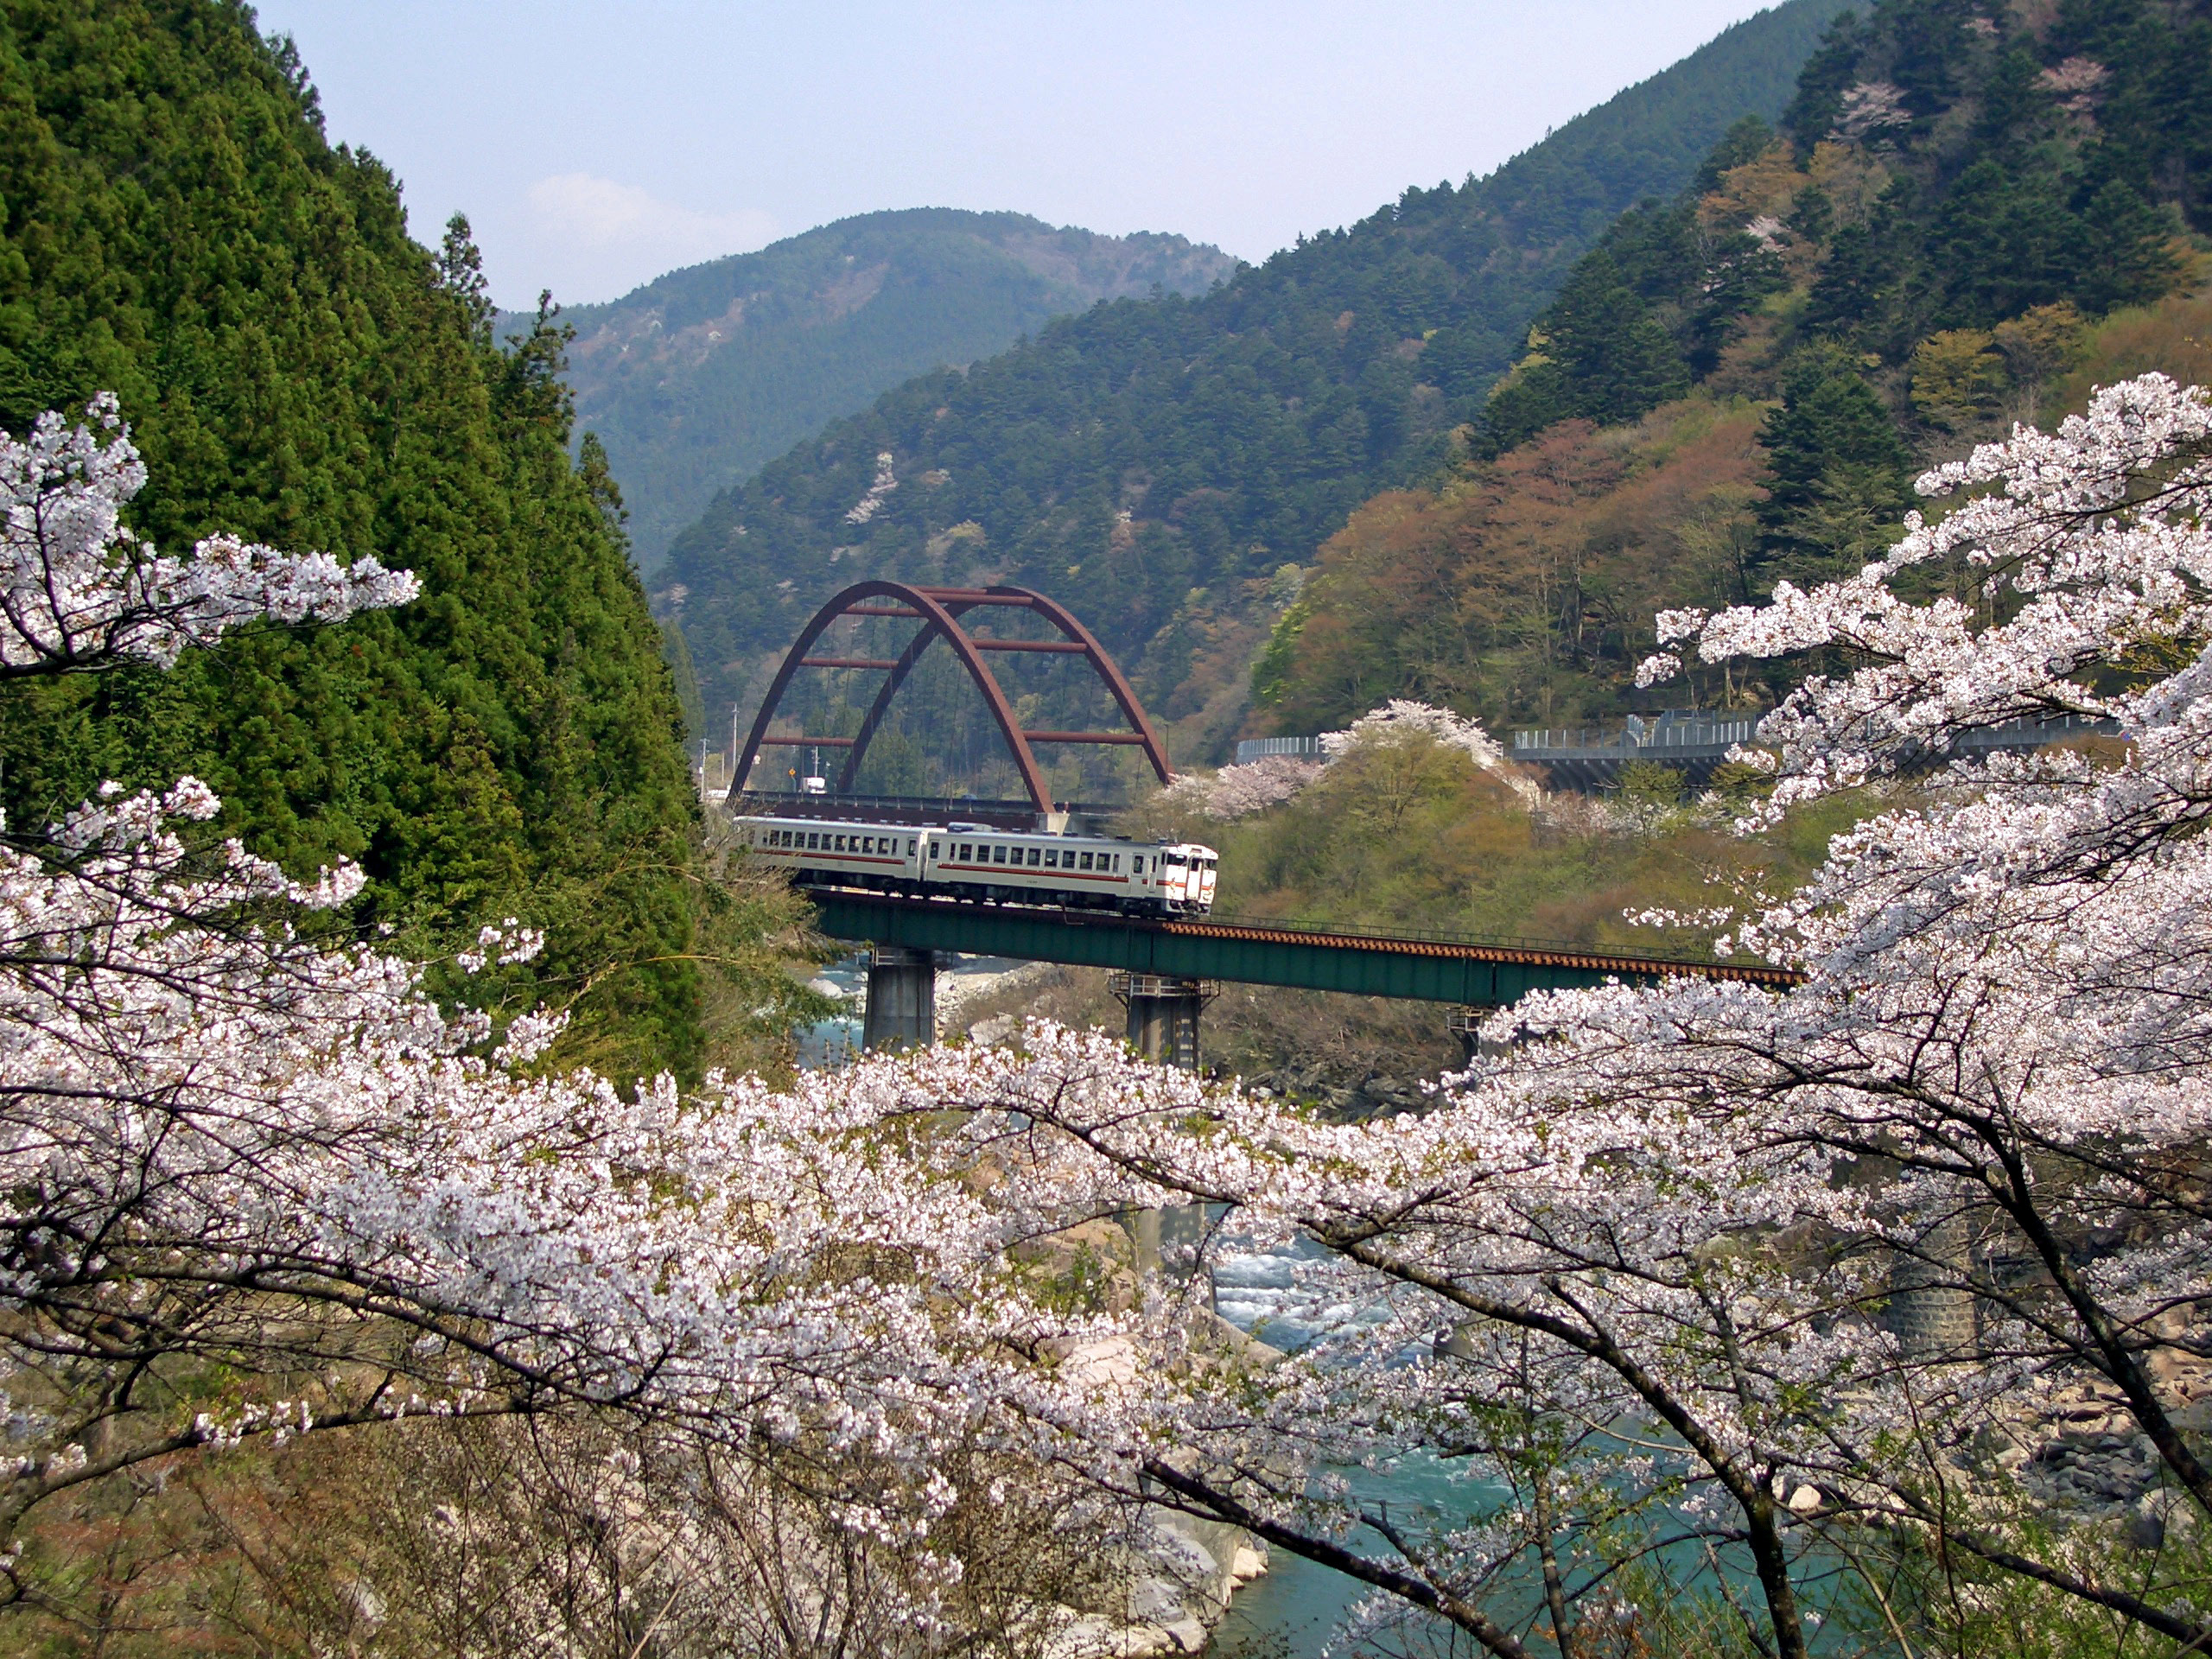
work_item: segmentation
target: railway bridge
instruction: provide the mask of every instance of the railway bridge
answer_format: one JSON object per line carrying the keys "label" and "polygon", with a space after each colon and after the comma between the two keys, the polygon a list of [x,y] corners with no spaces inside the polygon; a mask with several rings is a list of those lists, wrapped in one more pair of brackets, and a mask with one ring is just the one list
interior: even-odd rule
{"label": "railway bridge", "polygon": [[823,933],[870,947],[868,997],[863,1041],[871,1047],[932,1040],[934,1031],[934,973],[939,953],[957,952],[1109,969],[1128,1011],[1129,1040],[1150,1058],[1197,1065],[1199,1014],[1213,984],[1228,982],[1436,1002],[1452,1007],[1454,1027],[1470,1042],[1478,1012],[1510,1005],[1535,989],[1591,988],[1612,982],[1649,985],[1680,975],[1785,988],[1799,976],[1771,966],[1603,953],[1559,946],[1381,931],[1341,931],[1229,918],[1147,919],[1091,912],[912,899],[833,889],[814,894]]}
{"label": "railway bridge", "polygon": [[[1005,828],[1059,830],[1110,812],[1052,800],[1034,752],[1039,744],[1122,744],[1138,748],[1162,783],[1170,776],[1165,747],[1125,677],[1094,636],[1064,607],[1034,591],[1013,587],[930,588],[874,579],[852,585],[823,606],[786,654],[742,743],[730,755],[728,810],[892,823],[988,823]],[[1228,982],[1424,1001],[1449,1006],[1453,1027],[1469,1044],[1478,1012],[1510,1004],[1534,989],[1586,988],[1614,981],[1643,984],[1684,975],[1785,988],[1796,976],[1772,967],[1592,952],[1567,946],[1374,931],[1339,931],[1234,918],[1135,918],[1102,912],[918,899],[832,888],[814,893],[823,933],[869,949],[865,1044],[872,1048],[933,1041],[935,970],[941,953],[967,953],[1109,969],[1127,1008],[1129,1040],[1148,1057],[1196,1067],[1200,1012],[1215,986]],[[942,644],[969,674],[1002,737],[1027,798],[1020,801],[908,800],[855,794],[862,756],[925,653]],[[1111,696],[1126,729],[1089,731],[1027,729],[986,660],[986,652],[1079,658]],[[803,670],[883,675],[855,733],[810,735],[774,730],[787,690]],[[764,748],[842,749],[847,756],[833,793],[751,792],[747,787]],[[918,625],[896,655],[858,657],[818,644],[836,623],[868,619],[909,620]],[[970,615],[1034,619],[1052,630],[1052,639],[974,632]]]}

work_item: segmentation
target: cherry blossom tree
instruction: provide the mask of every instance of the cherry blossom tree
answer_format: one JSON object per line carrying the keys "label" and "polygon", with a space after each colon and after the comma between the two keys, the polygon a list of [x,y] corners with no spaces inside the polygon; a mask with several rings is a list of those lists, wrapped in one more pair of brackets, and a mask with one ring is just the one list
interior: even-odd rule
{"label": "cherry blossom tree", "polygon": [[[10,1438],[0,1467],[0,1544],[53,1495],[157,1459],[429,1412],[460,1417],[587,1407],[725,1445],[803,1446],[842,1526],[925,1553],[931,1521],[956,1501],[938,1455],[989,1431],[1003,1451],[1068,1416],[1084,1372],[1046,1362],[1098,1332],[1152,1328],[1070,1306],[1010,1256],[1037,1217],[985,1203],[960,1138],[883,1135],[945,1101],[1026,1102],[1039,1089],[1146,1095],[1145,1068],[1035,1083],[1036,1064],[983,1050],[809,1079],[788,1093],[719,1076],[687,1100],[666,1077],[629,1087],[541,1063],[561,1020],[529,1013],[505,1025],[429,998],[416,965],[295,929],[297,914],[345,906],[362,880],[349,867],[300,880],[206,830],[220,802],[190,778],[156,795],[105,790],[49,830],[0,847],[0,1371]],[[0,456],[12,493],[0,598],[0,658],[19,673],[80,672],[124,658],[164,663],[257,617],[329,620],[413,595],[411,576],[213,539],[188,560],[167,559],[123,529],[120,514],[145,474],[109,398],[84,426],[49,416]],[[540,940],[512,918],[459,957],[465,975],[528,958]],[[831,1477],[841,1457],[866,1466],[868,1484],[847,1494]]]}
{"label": "cherry blossom tree", "polygon": [[[1750,1637],[1773,1653],[1806,1653],[1808,1552],[1831,1567],[1876,1539],[2036,1586],[2189,1644],[2212,1640],[2206,1607],[2185,1580],[2100,1564],[2112,1529],[2074,1528],[2063,1546],[2030,1547],[2008,1521],[2044,1501],[2005,1472],[2085,1400],[2139,1435],[2174,1503],[2212,1515],[2212,1470],[2181,1415],[2181,1382],[2212,1357],[2212,1204],[2205,1193],[2212,802],[2212,397],[2154,375],[2107,390],[2053,435],[2024,429],[1921,480],[1923,495],[1958,499],[1854,577],[1719,614],[1668,617],[1663,637],[1712,659],[1819,652],[1859,666],[1806,681],[1761,728],[1775,787],[1763,814],[1943,754],[1980,728],[2059,713],[2114,721],[2117,744],[1953,762],[1916,796],[1841,836],[1802,891],[1737,896],[1724,945],[1803,972],[1787,995],[1701,982],[1536,995],[1489,1026],[1510,1054],[1458,1080],[1426,1115],[1346,1127],[1225,1090],[1164,1114],[1041,1104],[1001,1127],[1033,1152],[1007,1169],[1102,1202],[1115,1171],[1223,1207],[1235,1230],[1304,1240],[1317,1297],[1341,1316],[1311,1352],[1183,1407],[1175,1452],[1141,1465],[1155,1491],[1351,1573],[1463,1629],[1498,1655],[1523,1652],[1532,1619],[1560,1647],[1619,1617],[1624,1493],[1658,1495],[1634,1549],[1735,1551],[1763,1605]],[[1477,1524],[1427,1529],[1287,1471],[1419,1451],[1458,1460],[1506,1493]],[[1035,1154],[1040,1124],[1065,1137],[1051,1157]]]}
{"label": "cherry blossom tree", "polygon": [[[1807,1569],[1884,1539],[2037,1586],[2187,1643],[2212,1636],[2189,1584],[2101,1570],[2093,1529],[2032,1548],[2006,1522],[2029,1493],[1984,1453],[1991,1437],[2033,1440],[2054,1395],[2089,1388],[2140,1432],[2182,1503],[2212,1511],[2212,1479],[2177,1410],[2176,1368],[2209,1358],[2204,985],[2211,804],[2212,398],[2152,376],[2108,391],[2053,435],[2024,431],[1922,481],[1929,496],[1963,498],[1854,577],[1748,609],[1667,619],[1669,641],[1713,658],[1816,651],[1862,665],[1807,682],[1763,726],[1775,812],[2038,712],[2112,720],[2112,750],[1956,761],[1923,793],[1845,834],[1802,892],[1735,895],[1725,944],[1803,973],[1788,994],[1701,982],[1537,996],[1491,1022],[1505,1056],[1453,1081],[1427,1112],[1350,1126],[1132,1059],[1110,1039],[1033,1026],[1018,1047],[944,1049],[804,1078],[789,1091],[718,1077],[694,1096],[541,1068],[554,1020],[490,1021],[431,1002],[410,965],[299,938],[286,911],[343,903],[359,877],[337,870],[305,882],[189,832],[216,810],[203,787],[94,802],[0,863],[0,1331],[14,1438],[0,1524],[64,1487],[155,1456],[416,1411],[622,1410],[728,1445],[804,1446],[850,1529],[919,1553],[956,1497],[948,1450],[980,1446],[1057,1478],[1238,1523],[1513,1656],[1634,1625],[1638,1587],[1688,1553],[1734,1569],[1707,1580],[1756,1648],[1808,1652]],[[133,588],[151,552],[131,548],[91,569],[54,613],[103,619],[38,649],[49,673],[182,648],[249,614],[179,608],[192,566]],[[1078,1294],[1035,1250],[1079,1222],[1195,1198],[1210,1206],[1185,1268],[1118,1309]],[[1225,1252],[1277,1245],[1304,1284],[1322,1334],[1275,1357],[1202,1312],[1203,1268]],[[1413,1456],[1474,1475],[1468,1512],[1428,1517],[1362,1496],[1361,1465]],[[86,458],[48,487],[120,503],[127,438],[66,435]],[[520,925],[489,929],[466,969],[535,948]],[[836,1487],[844,1454],[866,1459],[868,1484]]]}
{"label": "cherry blossom tree", "polygon": [[1402,744],[1410,737],[1425,736],[1444,747],[1462,750],[1478,769],[1495,772],[1532,804],[1540,793],[1531,779],[1507,766],[1504,748],[1474,721],[1431,705],[1394,698],[1363,716],[1344,730],[1320,734],[1318,756],[1268,755],[1209,774],[1187,773],[1178,777],[1161,795],[1162,803],[1171,807],[1194,810],[1217,822],[1236,821],[1295,798],[1320,778],[1327,766],[1358,748]]}

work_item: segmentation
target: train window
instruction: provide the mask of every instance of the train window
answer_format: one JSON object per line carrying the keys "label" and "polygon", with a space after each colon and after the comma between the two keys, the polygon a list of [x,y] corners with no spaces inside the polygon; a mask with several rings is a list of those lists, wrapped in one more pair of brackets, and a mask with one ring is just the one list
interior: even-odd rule
{"label": "train window", "polygon": [[972,845],[966,843],[962,843],[959,849],[959,857],[963,863],[972,861]]}
{"label": "train window", "polygon": [[1143,874],[1145,870],[1145,858],[1141,855],[1137,855],[1133,861],[1133,873],[1139,875]]}
{"label": "train window", "polygon": [[1027,865],[1032,868],[1039,867],[1041,857],[1041,849],[1033,846],[1027,851]]}
{"label": "train window", "polygon": [[1002,844],[993,848],[993,863],[1002,865],[1007,862],[1007,849]]}
{"label": "train window", "polygon": [[1093,868],[1093,855],[1086,850],[1079,855],[1079,866],[1081,869],[1088,870]]}
{"label": "train window", "polygon": [[1115,872],[1118,874],[1122,868],[1122,855],[1116,854],[1112,855],[1112,866]]}
{"label": "train window", "polygon": [[940,861],[941,845],[933,842],[931,846],[929,856],[931,861]]}
{"label": "train window", "polygon": [[1058,868],[1058,855],[1056,849],[1046,849],[1043,854],[1043,867],[1048,868]]}
{"label": "train window", "polygon": [[912,858],[917,849],[917,840],[911,837],[907,839],[906,849],[906,855]]}

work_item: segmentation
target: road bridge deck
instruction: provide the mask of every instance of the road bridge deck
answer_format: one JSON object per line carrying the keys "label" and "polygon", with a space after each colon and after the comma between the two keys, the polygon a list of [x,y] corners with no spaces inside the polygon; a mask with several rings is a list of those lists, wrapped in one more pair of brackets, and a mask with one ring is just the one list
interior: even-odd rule
{"label": "road bridge deck", "polygon": [[830,889],[810,892],[824,933],[835,938],[916,950],[944,950],[1111,969],[1166,978],[1214,980],[1478,1007],[1507,1007],[1535,988],[1586,988],[1614,981],[1646,985],[1683,976],[1785,988],[1800,978],[1789,970],[1761,965],[1610,954],[1565,948],[1370,932],[1340,933],[1234,919],[1138,919],[1092,912],[899,898]]}

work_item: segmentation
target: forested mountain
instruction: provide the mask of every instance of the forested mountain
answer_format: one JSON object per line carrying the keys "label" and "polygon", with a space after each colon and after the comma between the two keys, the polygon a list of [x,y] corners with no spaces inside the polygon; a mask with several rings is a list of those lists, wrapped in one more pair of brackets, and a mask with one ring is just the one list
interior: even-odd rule
{"label": "forested mountain", "polygon": [[151,475],[131,512],[135,530],[179,555],[213,531],[415,571],[424,591],[415,603],[323,630],[254,629],[178,666],[0,688],[0,786],[10,826],[32,832],[107,779],[152,786],[196,773],[227,800],[226,829],[302,874],[340,856],[359,860],[373,880],[351,919],[425,956],[509,913],[550,928],[550,949],[517,993],[583,999],[575,1040],[620,1077],[697,1059],[701,1034],[688,870],[694,810],[661,645],[616,529],[602,458],[572,465],[556,337],[543,333],[503,354],[464,234],[435,254],[410,238],[394,178],[373,157],[328,143],[304,71],[288,47],[263,41],[248,6],[228,0],[86,6],[79,0],[4,0],[0,37],[0,423],[19,434],[41,409],[73,409],[102,388],[118,392]]}
{"label": "forested mountain", "polygon": [[[1236,268],[1231,257],[1179,236],[1143,233],[1118,238],[1049,226],[1018,213],[920,209],[870,213],[823,226],[758,251],[671,272],[610,303],[569,308],[563,318],[577,330],[568,369],[581,426],[599,433],[629,501],[631,531],[640,568],[653,570],[671,537],[698,517],[716,492],[744,479],[798,441],[914,374],[993,355],[1055,318],[1113,297],[1202,294]],[[507,316],[495,325],[501,335],[523,319]]]}
{"label": "forested mountain", "polygon": [[1242,718],[1246,667],[1266,632],[1270,580],[1280,594],[1354,506],[1381,487],[1432,471],[1522,346],[1527,326],[1573,264],[1626,207],[1680,189],[1718,138],[1745,112],[1778,115],[1838,0],[1792,0],[1727,32],[1686,60],[1575,120],[1484,180],[1414,189],[1353,227],[1304,240],[1202,298],[1105,302],[988,363],[913,379],[726,493],[676,542],[656,587],[664,614],[679,617],[702,678],[710,726],[719,728],[761,669],[830,591],[864,574],[965,581],[997,576],[1051,590],[1097,626],[1190,759],[1216,751]]}
{"label": "forested mountain", "polygon": [[[1439,488],[1390,493],[1365,505],[1324,551],[1318,576],[1278,626],[1257,677],[1268,718],[1283,731],[1325,728],[1387,696],[1422,695],[1501,723],[1557,723],[1685,697],[1681,684],[1639,696],[1631,683],[1659,608],[1729,604],[1855,568],[1893,537],[1922,465],[2080,402],[2090,384],[2156,369],[2212,380],[2212,305],[2196,296],[2212,213],[2212,4],[2107,0],[1986,10],[1950,0],[1882,0],[1864,20],[1843,18],[1808,65],[1777,131],[1749,121],[1728,135],[1680,196],[1624,215],[1533,325],[1523,357],[1490,398],[1472,440],[1482,454]],[[1703,705],[1756,708],[1772,699],[1789,668],[1764,678],[1693,671],[1689,690]]]}

